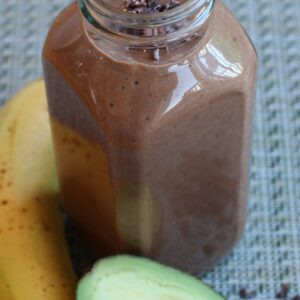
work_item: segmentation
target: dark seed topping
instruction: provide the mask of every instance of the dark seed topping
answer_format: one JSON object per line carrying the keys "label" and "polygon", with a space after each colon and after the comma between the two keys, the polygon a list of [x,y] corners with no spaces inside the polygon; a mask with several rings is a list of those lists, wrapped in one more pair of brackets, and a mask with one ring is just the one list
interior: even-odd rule
{"label": "dark seed topping", "polygon": [[283,283],[282,285],[281,283],[281,288],[279,292],[276,294],[276,298],[279,299],[286,299],[288,295],[290,288],[289,284],[285,283]]}
{"label": "dark seed topping", "polygon": [[239,294],[241,299],[251,299],[255,297],[256,297],[256,291],[250,291],[245,288],[241,288],[243,289],[240,289]]}
{"label": "dark seed topping", "polygon": [[160,3],[160,0],[124,0],[124,4],[123,5],[124,11],[135,13],[145,14],[148,13],[152,13],[163,12],[174,8],[180,5],[180,3],[176,0],[171,0],[167,3],[163,4]]}

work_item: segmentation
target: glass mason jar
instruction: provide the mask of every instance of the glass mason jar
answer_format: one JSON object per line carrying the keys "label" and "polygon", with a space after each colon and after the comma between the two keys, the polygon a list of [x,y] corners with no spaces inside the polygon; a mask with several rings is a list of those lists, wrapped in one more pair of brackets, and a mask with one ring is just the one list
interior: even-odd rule
{"label": "glass mason jar", "polygon": [[109,0],[82,0],[77,3],[73,3],[61,12],[50,29],[43,51],[43,63],[59,177],[64,207],[79,230],[99,256],[125,252],[143,255],[192,273],[203,272],[211,267],[232,249],[241,236],[245,221],[251,141],[253,100],[257,62],[256,52],[246,33],[220,0],[188,0],[177,7],[165,12],[149,14],[134,14],[109,5]]}

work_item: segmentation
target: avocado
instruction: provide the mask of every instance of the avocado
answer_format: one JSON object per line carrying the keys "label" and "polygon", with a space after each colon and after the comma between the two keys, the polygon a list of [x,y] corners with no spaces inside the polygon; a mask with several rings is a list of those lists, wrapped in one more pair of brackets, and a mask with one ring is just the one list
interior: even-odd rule
{"label": "avocado", "polygon": [[83,277],[79,284],[77,292],[77,300],[224,300],[223,297],[204,284],[199,280],[189,275],[169,267],[161,265],[148,259],[124,255],[112,257],[103,259],[96,263],[92,270]]}

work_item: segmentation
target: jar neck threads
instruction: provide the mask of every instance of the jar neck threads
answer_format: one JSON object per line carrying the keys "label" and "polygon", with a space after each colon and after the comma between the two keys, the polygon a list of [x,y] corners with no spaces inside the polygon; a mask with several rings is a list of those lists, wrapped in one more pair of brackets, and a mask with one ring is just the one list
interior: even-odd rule
{"label": "jar neck threads", "polygon": [[81,10],[87,21],[95,27],[104,32],[113,39],[117,39],[121,42],[126,42],[132,47],[145,47],[147,48],[165,46],[167,44],[180,40],[189,38],[195,34],[200,37],[205,34],[215,5],[215,0],[189,0],[174,8],[167,11],[148,14],[139,14],[123,11],[117,8],[111,6],[103,0],[78,0]]}

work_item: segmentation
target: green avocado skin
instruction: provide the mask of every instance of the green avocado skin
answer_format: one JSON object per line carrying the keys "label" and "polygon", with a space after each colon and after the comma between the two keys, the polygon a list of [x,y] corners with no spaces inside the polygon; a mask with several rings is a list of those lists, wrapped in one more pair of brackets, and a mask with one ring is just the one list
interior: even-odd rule
{"label": "green avocado skin", "polygon": [[224,300],[224,298],[199,280],[187,274],[144,258],[137,257],[126,255],[120,255],[103,259],[96,263],[92,270],[83,277],[79,283],[77,291],[77,300]]}

